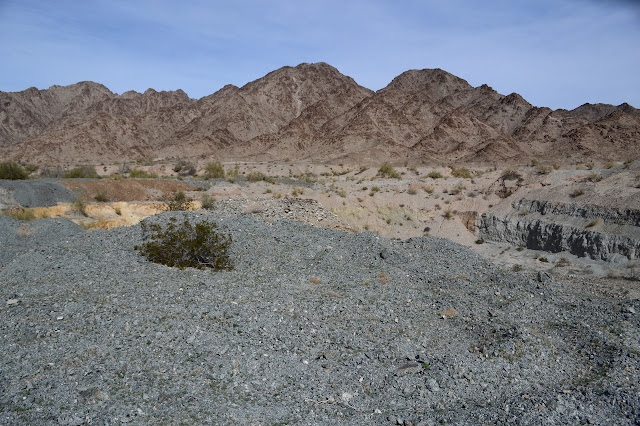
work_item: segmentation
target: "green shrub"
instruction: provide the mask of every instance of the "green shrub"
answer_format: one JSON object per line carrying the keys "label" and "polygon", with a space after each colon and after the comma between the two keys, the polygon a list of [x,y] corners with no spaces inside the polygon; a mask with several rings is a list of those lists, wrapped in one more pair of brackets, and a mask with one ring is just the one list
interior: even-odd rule
{"label": "green shrub", "polygon": [[221,163],[217,162],[210,162],[205,165],[205,177],[210,179],[217,178],[225,178],[225,172],[224,168]]}
{"label": "green shrub", "polygon": [[154,173],[149,173],[146,171],[139,169],[135,169],[135,168],[129,171],[129,177],[132,178],[147,178],[151,179],[154,178],[158,178],[158,175]]}
{"label": "green shrub", "polygon": [[201,201],[201,205],[203,209],[209,210],[213,209],[213,208],[215,204],[215,200],[214,198],[207,195],[204,195]]}
{"label": "green shrub", "polygon": [[19,180],[27,179],[28,175],[26,171],[20,166],[14,162],[4,162],[0,164],[0,179]]}
{"label": "green shrub", "polygon": [[388,163],[384,163],[379,169],[377,173],[378,176],[385,178],[391,178],[400,179],[401,177],[399,173]]}
{"label": "green shrub", "polygon": [[472,173],[469,169],[462,167],[458,168],[451,166],[451,174],[453,177],[464,178],[469,178],[467,179],[473,178]]}
{"label": "green shrub", "polygon": [[92,166],[83,166],[77,167],[69,170],[64,173],[63,178],[100,178],[100,177]]}
{"label": "green shrub", "polygon": [[443,178],[443,176],[440,172],[436,171],[431,171],[430,173],[425,176],[432,179],[438,179]]}
{"label": "green shrub", "polygon": [[99,191],[94,197],[95,201],[102,202],[108,202],[109,200],[105,193],[101,191]]}
{"label": "green shrub", "polygon": [[163,264],[167,266],[180,268],[191,267],[201,269],[210,268],[214,270],[232,270],[233,266],[228,254],[228,250],[232,242],[231,236],[221,234],[217,231],[218,227],[215,222],[202,222],[192,225],[187,219],[178,224],[175,218],[171,218],[167,226],[163,227],[157,224],[147,224],[143,221],[141,225],[144,234],[151,232],[150,241],[134,248],[151,262]]}
{"label": "green shrub", "polygon": [[179,191],[170,196],[166,196],[162,199],[165,205],[163,210],[167,211],[187,211],[192,210],[193,206],[191,198],[187,197],[183,191]]}
{"label": "green shrub", "polygon": [[85,201],[81,198],[77,197],[73,203],[72,206],[72,212],[80,216],[88,217],[86,216],[88,216],[86,212],[86,205]]}
{"label": "green shrub", "polygon": [[26,221],[32,221],[37,219],[33,211],[29,209],[18,208],[14,209],[2,213],[3,215],[7,215],[12,217],[17,220]]}

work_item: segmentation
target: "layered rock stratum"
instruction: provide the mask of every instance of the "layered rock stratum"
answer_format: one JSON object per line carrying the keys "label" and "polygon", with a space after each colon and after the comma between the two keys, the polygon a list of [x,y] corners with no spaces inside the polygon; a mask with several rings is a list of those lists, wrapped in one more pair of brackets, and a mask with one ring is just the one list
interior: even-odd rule
{"label": "layered rock stratum", "polygon": [[637,141],[640,136],[640,112],[630,105],[585,104],[571,111],[533,106],[518,94],[502,95],[486,85],[474,87],[464,80],[440,69],[409,70],[398,76],[386,87],[374,93],[326,63],[302,64],[294,67],[283,67],[241,87],[228,85],[213,94],[196,100],[182,91],[160,92],[150,89],[143,93],[130,91],[118,95],[98,83],[84,82],[40,90],[32,88],[19,92],[0,92],[0,157],[9,159],[40,163],[90,163],[155,158],[212,159],[226,161],[302,160],[319,162],[338,161],[372,164],[387,161],[433,164],[460,163],[526,163],[532,160],[575,162],[587,160],[623,160],[637,157],[639,152]]}

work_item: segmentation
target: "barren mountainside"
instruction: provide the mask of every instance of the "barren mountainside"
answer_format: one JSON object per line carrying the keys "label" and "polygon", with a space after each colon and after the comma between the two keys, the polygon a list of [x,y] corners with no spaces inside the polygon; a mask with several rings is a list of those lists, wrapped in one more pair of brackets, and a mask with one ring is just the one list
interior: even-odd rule
{"label": "barren mountainside", "polygon": [[305,64],[294,67],[283,67],[239,88],[229,84],[213,94],[197,100],[189,98],[183,91],[159,92],[149,88],[144,94],[131,91],[118,95],[98,83],[84,82],[41,90],[30,88],[21,92],[0,92],[0,157],[27,162],[52,163],[106,162],[148,158],[179,158],[224,160],[300,160],[375,163],[386,161],[433,164],[452,162],[479,163],[525,163],[534,159],[552,162],[574,162],[586,160],[623,160],[637,157],[640,152],[640,112],[630,105],[585,104],[571,111],[533,106],[516,93],[504,96],[486,85],[473,87],[464,80],[439,69],[409,70],[394,78],[387,87],[374,93],[325,63]]}

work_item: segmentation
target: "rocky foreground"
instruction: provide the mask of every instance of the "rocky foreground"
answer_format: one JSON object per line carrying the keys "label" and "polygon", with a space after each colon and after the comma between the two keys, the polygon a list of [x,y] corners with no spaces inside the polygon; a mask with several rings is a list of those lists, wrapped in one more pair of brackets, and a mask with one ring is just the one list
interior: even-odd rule
{"label": "rocky foreground", "polygon": [[234,423],[245,424],[431,424],[445,422],[460,424],[503,423],[538,424],[636,424],[640,418],[640,300],[599,297],[577,287],[564,287],[542,274],[539,281],[501,269],[464,247],[434,236],[392,241],[368,232],[354,234],[282,220],[271,223],[250,215],[217,216],[193,213],[165,213],[145,220],[165,224],[170,216],[187,216],[191,221],[214,220],[233,237],[231,253],[236,269],[223,272],[173,269],[146,261],[133,247],[144,239],[140,226],[88,232],[66,219],[44,219],[27,223],[0,215],[0,352],[0,424]]}

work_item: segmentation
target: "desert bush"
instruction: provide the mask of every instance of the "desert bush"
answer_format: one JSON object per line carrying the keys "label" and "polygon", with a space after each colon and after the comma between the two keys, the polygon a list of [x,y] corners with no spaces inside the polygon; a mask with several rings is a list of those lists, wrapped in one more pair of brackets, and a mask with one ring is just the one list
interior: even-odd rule
{"label": "desert bush", "polygon": [[187,211],[191,210],[193,206],[191,198],[187,197],[183,191],[178,191],[172,195],[163,197],[162,201],[165,203],[164,210],[166,211]]}
{"label": "desert bush", "polygon": [[0,179],[19,180],[27,179],[28,174],[21,166],[14,162],[4,162],[0,164]]}
{"label": "desert bush", "polygon": [[523,270],[523,267],[521,265],[515,264],[517,265],[513,265],[512,270],[514,272],[519,272]]}
{"label": "desert bush", "polygon": [[629,169],[634,160],[630,159],[626,159],[628,160],[624,161],[623,165],[625,169]]}
{"label": "desert bush", "polygon": [[450,166],[451,170],[451,174],[453,177],[462,178],[467,178],[469,179],[473,177],[472,173],[469,169],[462,167],[458,168],[453,166]]}
{"label": "desert bush", "polygon": [[84,200],[80,197],[77,197],[73,203],[72,202],[72,206],[71,211],[75,214],[86,217],[87,216],[88,216],[86,212],[86,204]]}
{"label": "desert bush", "polygon": [[24,166],[24,168],[28,174],[32,174],[38,170],[39,168],[40,167],[34,164],[28,163]]}
{"label": "desert bush", "polygon": [[599,221],[596,219],[591,221],[586,225],[586,228],[590,228],[595,226],[598,225]]}
{"label": "desert bush", "polygon": [[42,168],[40,173],[40,177],[47,178],[59,178],[63,177],[65,172],[64,171],[62,167],[58,165],[59,166],[47,166]]}
{"label": "desert bush", "polygon": [[510,169],[506,169],[501,175],[501,179],[504,181],[514,180],[518,180],[522,179],[522,177],[520,173],[519,174],[516,170]]}
{"label": "desert bush", "polygon": [[146,171],[139,169],[134,169],[136,168],[129,170],[129,177],[134,178],[148,178],[153,179],[158,178],[158,175],[154,173],[150,173]]}
{"label": "desert bush", "polygon": [[100,177],[92,166],[84,165],[85,166],[80,166],[69,170],[64,173],[63,178],[100,178]]}
{"label": "desert bush", "polygon": [[173,168],[174,172],[179,174],[179,176],[194,176],[196,173],[196,169],[193,163],[189,162],[185,160],[180,160]]}
{"label": "desert bush", "polygon": [[4,215],[10,216],[17,220],[26,221],[32,221],[37,219],[33,211],[29,209],[19,208],[15,208],[17,209],[12,209],[2,213]]}
{"label": "desert bush", "polygon": [[598,182],[602,180],[603,178],[603,176],[595,172],[590,174],[585,178],[585,181],[594,182]]}
{"label": "desert bush", "polygon": [[102,202],[108,202],[109,200],[105,193],[101,191],[99,191],[94,197],[95,201]]}
{"label": "desert bush", "polygon": [[584,194],[584,190],[580,189],[575,189],[570,195],[571,198],[575,198]]}
{"label": "desert bush", "polygon": [[424,188],[424,191],[428,193],[429,194],[433,194],[434,190],[434,187],[432,186],[428,186]]}
{"label": "desert bush", "polygon": [[[224,168],[221,163],[217,162],[211,162],[206,164],[204,169],[205,171],[205,177],[210,179],[219,178],[225,178],[225,172]],[[233,177],[237,177],[237,173],[236,175]]]}
{"label": "desert bush", "polygon": [[457,195],[467,188],[463,185],[459,185],[448,191],[453,195]]}
{"label": "desert bush", "polygon": [[407,193],[410,195],[414,195],[418,192],[417,191],[415,188],[411,187],[409,189],[408,187]]}
{"label": "desert bush", "polygon": [[432,171],[425,176],[432,179],[438,179],[443,178],[443,175],[439,172],[436,171]]}
{"label": "desert bush", "polygon": [[154,233],[149,237],[152,240],[134,248],[151,262],[163,264],[167,266],[180,268],[191,267],[201,269],[210,268],[214,270],[230,270],[234,267],[227,252],[232,242],[231,235],[224,235],[218,232],[218,225],[214,222],[200,222],[193,225],[187,220],[179,223],[175,218],[170,218],[167,226],[163,227],[158,224],[149,224],[142,222],[141,226],[144,233]]}
{"label": "desert bush", "polygon": [[263,181],[267,177],[264,173],[255,171],[254,172],[250,172],[247,176],[246,174],[246,179],[250,182],[256,182]]}
{"label": "desert bush", "polygon": [[208,210],[213,209],[213,208],[215,204],[215,200],[214,198],[207,195],[204,195],[201,201],[201,207]]}
{"label": "desert bush", "polygon": [[615,162],[608,162],[602,166],[604,167],[602,168],[609,169],[613,169],[611,168],[615,167]]}
{"label": "desert bush", "polygon": [[447,220],[449,220],[453,218],[453,215],[451,210],[447,210],[443,213],[443,217]]}
{"label": "desert bush", "polygon": [[552,168],[548,166],[542,165],[544,164],[539,164],[535,169],[538,174],[548,174],[551,172]]}
{"label": "desert bush", "polygon": [[385,178],[391,178],[400,179],[401,177],[399,173],[388,163],[384,163],[379,169],[377,173],[378,176]]}

